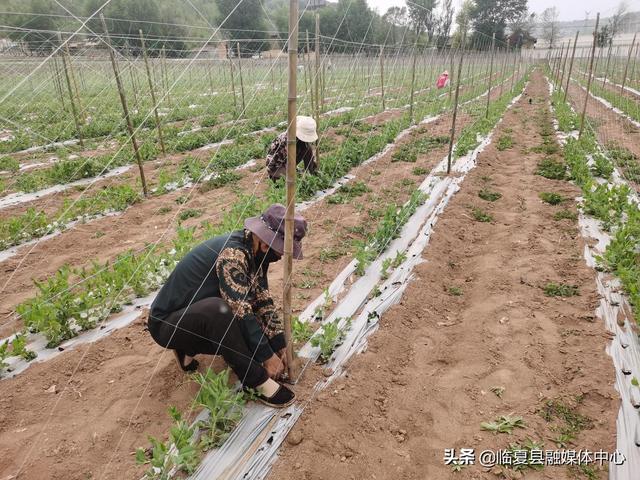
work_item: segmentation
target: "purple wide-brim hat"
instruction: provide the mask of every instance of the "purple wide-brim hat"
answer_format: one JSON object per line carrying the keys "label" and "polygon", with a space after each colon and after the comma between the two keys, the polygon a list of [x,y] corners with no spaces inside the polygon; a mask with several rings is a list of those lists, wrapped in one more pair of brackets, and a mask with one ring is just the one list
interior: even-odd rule
{"label": "purple wide-brim hat", "polygon": [[[282,256],[284,253],[284,242],[285,220],[286,207],[281,204],[273,204],[260,216],[247,218],[244,223],[244,227],[256,235],[265,243]],[[305,236],[307,229],[307,221],[300,215],[294,215],[293,250],[293,258],[302,260],[303,256],[301,240]]]}

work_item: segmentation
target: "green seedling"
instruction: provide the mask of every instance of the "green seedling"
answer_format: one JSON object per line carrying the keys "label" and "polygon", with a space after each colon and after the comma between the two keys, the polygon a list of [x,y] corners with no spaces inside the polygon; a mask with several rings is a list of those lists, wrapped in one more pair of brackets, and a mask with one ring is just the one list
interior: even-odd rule
{"label": "green seedling", "polygon": [[145,473],[145,478],[151,480],[169,480],[175,470],[188,474],[193,473],[199,462],[200,452],[197,447],[192,445],[192,440],[196,432],[196,426],[191,427],[182,417],[175,407],[169,407],[169,413],[174,422],[170,430],[168,442],[162,442],[152,436],[148,437],[151,446],[149,450],[138,448],[136,452],[136,460],[138,464],[146,464],[151,466]]}
{"label": "green seedling", "polygon": [[488,213],[479,208],[473,206],[472,211],[472,215],[475,221],[482,222],[488,223],[493,221],[493,217]]}
{"label": "green seedling", "polygon": [[558,435],[554,441],[555,442],[557,447],[560,448],[568,448],[569,445],[573,442],[574,438],[575,438],[573,434],[569,433],[560,433],[562,434]]}
{"label": "green seedling", "polygon": [[544,177],[549,179],[564,180],[566,177],[566,166],[564,163],[554,160],[550,158],[546,158],[538,163],[536,174]]}
{"label": "green seedling", "polygon": [[496,147],[499,151],[503,151],[512,147],[514,143],[514,141],[511,135],[504,134],[499,137]]}
{"label": "green seedling", "polygon": [[413,175],[419,176],[424,175],[428,173],[428,169],[427,169],[423,167],[414,167],[412,170]]}
{"label": "green seedling", "polygon": [[407,257],[405,252],[397,251],[394,258],[389,257],[383,260],[381,274],[381,278],[385,281],[388,277],[388,269],[394,269],[401,265],[405,261]]}
{"label": "green seedling", "polygon": [[461,288],[455,286],[451,286],[447,288],[449,294],[453,296],[462,296],[463,294],[463,292]]}
{"label": "green seedling", "polygon": [[566,209],[562,209],[554,214],[553,218],[557,221],[566,220],[576,221],[577,219],[577,213],[573,211]]}
{"label": "green seedling", "polygon": [[198,394],[194,400],[194,406],[201,406],[208,410],[209,415],[206,420],[199,422],[200,434],[200,448],[204,451],[218,447],[223,443],[242,417],[245,400],[243,393],[237,392],[229,386],[229,368],[217,374],[208,368],[204,374],[196,373],[191,377],[199,386]]}
{"label": "green seedling", "polygon": [[516,471],[523,471],[527,469],[540,470],[544,469],[544,463],[540,463],[531,459],[531,451],[543,451],[544,443],[535,441],[527,437],[522,444],[513,443],[509,445],[509,451],[511,452],[512,458],[518,458],[519,454],[521,457],[526,457],[526,461],[515,463],[510,467]]}
{"label": "green seedling", "polygon": [[338,189],[336,193],[327,198],[327,202],[331,204],[342,204],[350,202],[353,199],[371,191],[371,189],[363,182],[358,181],[346,184],[342,186]]}
{"label": "green seedling", "polygon": [[577,286],[573,285],[569,285],[562,283],[548,282],[543,288],[545,295],[552,297],[568,297],[575,296],[579,295],[579,290]]}
{"label": "green seedling", "polygon": [[326,323],[321,326],[321,331],[312,337],[310,341],[312,346],[320,348],[320,355],[319,359],[320,363],[327,363],[335,350],[343,341],[346,335],[346,331],[350,328],[351,321],[349,319],[341,330],[339,324],[341,318],[337,318],[331,322]]}
{"label": "green seedling", "polygon": [[229,184],[234,183],[240,180],[241,175],[233,171],[224,170],[215,175],[200,186],[200,192],[205,193],[209,191],[223,187]]}
{"label": "green seedling", "polygon": [[498,192],[496,192],[486,188],[483,189],[478,192],[478,196],[482,199],[490,202],[494,202],[501,198],[502,194]]}
{"label": "green seedling", "polygon": [[310,339],[313,334],[314,330],[308,322],[301,322],[298,316],[294,316],[292,319],[292,338],[295,343],[306,343]]}
{"label": "green seedling", "polygon": [[18,356],[28,362],[31,361],[37,357],[37,353],[26,348],[26,344],[27,338],[26,333],[18,333],[15,337],[11,344],[11,352],[13,356]]}
{"label": "green seedling", "polygon": [[525,428],[526,426],[524,422],[522,417],[518,416],[504,415],[499,417],[495,421],[491,422],[482,422],[480,427],[484,430],[490,431],[496,433],[504,433],[511,434],[515,428]]}
{"label": "green seedling", "polygon": [[557,193],[551,192],[541,192],[539,195],[540,199],[546,203],[550,204],[551,205],[557,205],[565,201],[567,199],[561,195]]}
{"label": "green seedling", "polygon": [[186,209],[180,212],[178,216],[178,220],[179,222],[183,222],[188,219],[191,218],[196,218],[202,215],[204,211],[197,209],[193,209],[189,208],[191,209]]}

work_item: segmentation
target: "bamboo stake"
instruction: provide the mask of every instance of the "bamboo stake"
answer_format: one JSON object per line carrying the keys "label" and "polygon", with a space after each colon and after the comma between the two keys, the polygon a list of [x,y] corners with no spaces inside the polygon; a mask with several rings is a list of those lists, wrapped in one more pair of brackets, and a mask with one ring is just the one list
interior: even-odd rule
{"label": "bamboo stake", "polygon": [[456,81],[456,86],[454,100],[454,106],[450,138],[447,165],[447,174],[450,174],[451,170],[453,147],[455,135],[458,104],[460,84],[461,84],[461,76],[466,38],[466,28],[463,28],[463,35],[460,50],[460,56]]}
{"label": "bamboo stake", "polygon": [[381,91],[382,107],[382,111],[386,110],[385,104],[384,83],[384,48],[382,45],[380,48],[380,75]]}
{"label": "bamboo stake", "polygon": [[[315,112],[316,122],[318,129],[320,125],[320,86],[319,82],[321,81],[320,72],[320,22],[319,13],[316,12],[315,17],[315,87],[315,104],[316,108]],[[316,150],[316,161],[318,161],[318,153]]]}
{"label": "bamboo stake", "polygon": [[63,109],[66,113],[66,106],[64,100],[64,95],[61,78],[58,65],[57,57],[55,54],[53,57],[54,77],[57,89]]}
{"label": "bamboo stake", "polygon": [[566,86],[564,94],[563,102],[566,102],[568,93],[570,80],[572,72],[574,61],[577,43],[577,40],[579,35],[579,31],[576,31],[576,35],[575,36],[571,59],[568,72]]}
{"label": "bamboo stake", "polygon": [[146,70],[148,81],[149,88],[152,100],[154,113],[159,140],[161,147],[162,154],[165,156],[166,152],[162,132],[160,120],[158,112],[158,103],[157,103],[152,79],[146,49],[145,41],[142,30],[140,28],[139,33],[141,42],[141,46]]}
{"label": "bamboo stake", "polygon": [[65,42],[65,53],[67,61],[67,66],[70,79],[74,94],[75,94],[75,100],[77,107],[78,115],[81,123],[85,123],[85,117],[83,113],[82,104],[80,98],[78,86],[69,49],[68,42]]}
{"label": "bamboo stake", "polygon": [[416,56],[417,44],[417,37],[414,45],[413,54],[412,64],[411,77],[411,81],[410,104],[410,124],[413,124],[414,118],[413,120],[414,97],[415,72],[416,60],[417,54]]}
{"label": "bamboo stake", "polygon": [[604,75],[603,74],[602,88],[604,88],[607,80],[609,69],[612,50],[612,43],[614,42],[610,42],[610,43],[608,51],[607,58]]}
{"label": "bamboo stake", "polygon": [[163,45],[161,52],[161,69],[163,77],[165,95],[167,99],[167,103],[171,108],[171,101],[169,89],[168,73],[167,70],[166,59],[165,46]]}
{"label": "bamboo stake", "polygon": [[564,76],[566,72],[566,66],[569,55],[569,51],[571,46],[571,40],[569,39],[568,41],[565,55],[561,70],[561,74],[559,80],[559,84],[561,87],[564,83]]}
{"label": "bamboo stake", "polygon": [[[125,95],[116,59],[112,48],[108,48],[112,66],[114,73],[119,94],[122,106],[124,119],[125,119],[131,142],[139,169],[142,186],[145,197],[148,196],[148,191],[143,167],[142,158],[138,146],[135,134],[130,117]],[[110,47],[110,38],[104,16],[101,12],[100,17],[105,33],[107,45]]]}
{"label": "bamboo stake", "polygon": [[[69,97],[72,111],[79,141],[80,148],[84,148],[84,145],[81,128],[81,123],[77,108],[74,99],[73,90],[67,65],[66,60],[64,55],[61,56]],[[58,39],[59,43],[62,43],[62,39],[60,33],[58,33]]]}
{"label": "bamboo stake", "polygon": [[487,97],[485,118],[488,118],[491,93],[492,78],[493,72],[493,66],[495,51],[495,31],[492,37],[490,66],[488,82],[489,82]]}
{"label": "bamboo stake", "polygon": [[234,101],[234,109],[235,115],[238,115],[237,96],[235,88],[234,64],[228,52],[227,51],[227,56],[229,60],[230,70],[231,83],[233,99]]}
{"label": "bamboo stake", "polygon": [[625,67],[623,78],[621,86],[621,95],[623,95],[624,91],[625,84],[626,82],[629,64],[634,46],[635,45],[636,37],[637,33],[635,33],[632,42]]}
{"label": "bamboo stake", "polygon": [[310,49],[309,36],[308,29],[306,32],[306,52],[303,54],[306,56],[305,61],[305,77],[309,79],[308,89],[310,101],[311,112],[315,112],[315,101],[313,93],[313,80],[311,74]]}
{"label": "bamboo stake", "polygon": [[246,108],[245,101],[245,97],[243,81],[242,69],[241,54],[239,44],[239,42],[237,42],[238,62],[238,67],[240,82],[241,89],[242,107],[243,115],[244,115]]}
{"label": "bamboo stake", "polygon": [[296,122],[297,74],[298,22],[298,0],[289,0],[289,24],[288,57],[289,76],[288,83],[288,115],[287,148],[286,191],[286,208],[285,221],[283,291],[283,317],[286,345],[286,354],[288,369],[288,374],[290,381],[295,381],[297,369],[294,365],[294,357],[291,327],[291,308],[293,257],[293,245],[297,154],[296,149]]}
{"label": "bamboo stake", "polygon": [[584,123],[587,107],[592,77],[593,68],[596,45],[597,38],[597,34],[599,23],[600,13],[598,12],[596,20],[596,23],[593,35],[593,43],[591,53],[586,92],[584,104],[582,112],[579,132],[578,139],[580,139],[584,128]]}

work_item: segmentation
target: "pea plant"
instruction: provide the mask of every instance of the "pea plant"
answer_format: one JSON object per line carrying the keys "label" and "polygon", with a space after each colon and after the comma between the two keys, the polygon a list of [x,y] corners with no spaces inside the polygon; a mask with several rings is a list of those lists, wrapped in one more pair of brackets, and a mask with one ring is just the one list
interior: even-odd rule
{"label": "pea plant", "polygon": [[319,359],[320,363],[326,363],[330,360],[332,355],[335,350],[343,341],[346,335],[346,331],[350,328],[351,320],[349,319],[341,329],[339,325],[342,319],[343,318],[336,318],[335,320],[323,324],[320,329],[320,332],[313,336],[310,341],[312,346],[320,348],[320,355]]}

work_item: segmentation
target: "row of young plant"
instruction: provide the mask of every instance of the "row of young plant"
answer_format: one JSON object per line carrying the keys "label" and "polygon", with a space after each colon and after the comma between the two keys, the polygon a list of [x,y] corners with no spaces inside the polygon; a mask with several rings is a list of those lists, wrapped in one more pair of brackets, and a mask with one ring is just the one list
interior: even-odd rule
{"label": "row of young plant", "polygon": [[[48,347],[53,347],[104,320],[112,313],[117,312],[137,297],[142,297],[159,288],[182,255],[203,238],[207,238],[228,229],[230,219],[222,222],[220,230],[204,221],[202,235],[195,236],[195,229],[178,228],[174,246],[172,250],[131,252],[118,256],[112,263],[94,264],[92,268],[76,270],[66,267],[61,269],[51,278],[44,282],[37,282],[38,293],[35,297],[19,305],[16,310],[29,332],[38,332],[44,335],[48,342]],[[404,116],[401,120],[386,123],[379,132],[369,131],[370,127],[363,123],[354,122],[353,128],[362,129],[367,134],[350,136],[335,153],[330,153],[323,157],[318,175],[303,175],[298,183],[300,199],[310,199],[317,191],[328,187],[352,168],[383,149],[387,144],[391,143],[403,125],[408,126],[409,120]],[[231,210],[236,219],[242,217],[237,212],[245,211],[250,205],[252,214],[258,213],[268,202],[283,201],[284,190],[280,184],[271,185],[264,202],[253,198],[243,198]]]}
{"label": "row of young plant", "polygon": [[[149,479],[166,479],[179,472],[189,474],[194,472],[200,461],[202,454],[211,448],[220,446],[241,418],[243,406],[247,398],[246,394],[234,392],[228,385],[228,370],[216,375],[209,370],[203,375],[198,373],[193,377],[200,386],[200,390],[192,406],[203,407],[210,411],[208,420],[190,425],[174,407],[169,407],[173,423],[166,443],[149,436],[151,447],[147,449],[138,449],[136,457],[138,463],[151,465],[144,475]],[[356,255],[358,262],[356,274],[362,275],[371,261],[378,257],[399,234],[403,226],[428,196],[416,189],[404,205],[388,205],[376,230],[358,249]],[[325,322],[315,334],[311,325],[293,319],[293,338],[296,343],[303,343],[310,339],[311,345],[320,349],[319,362],[324,363],[329,361],[333,353],[345,337],[351,323],[339,318],[329,322]],[[396,161],[415,162],[418,154],[445,142],[419,138],[405,145],[394,153]],[[329,198],[328,203],[340,203],[363,193],[367,189],[363,183],[356,187],[345,185]],[[388,270],[398,266],[405,259],[399,251],[395,258],[383,263],[383,277],[388,276]],[[325,292],[326,300],[321,318],[331,306],[332,300]],[[503,113],[510,100],[510,95],[505,95],[501,104]],[[485,122],[472,128],[478,133],[485,130]],[[207,393],[208,402],[202,402],[203,392],[215,392],[214,396]],[[458,150],[458,155],[464,155],[476,146],[470,146],[466,151]],[[495,124],[501,115],[497,110],[492,117]],[[517,88],[522,87],[522,81]],[[222,404],[228,408],[222,409]]]}
{"label": "row of young plant", "polygon": [[[610,88],[603,87],[601,82],[597,81],[592,81],[590,88],[590,93],[593,95],[604,99],[614,107],[620,110],[636,121],[640,121],[640,104],[637,99],[631,99],[624,95],[620,94],[619,90],[614,90]],[[574,81],[579,85],[586,87],[586,82],[580,78],[574,78]]]}
{"label": "row of young plant", "polygon": [[[41,144],[43,138],[56,142],[71,140],[76,138],[77,132],[68,104],[66,111],[61,112],[59,98],[52,97],[38,101],[36,109],[25,108],[24,101],[13,104],[8,101],[3,107],[1,115],[29,128],[12,129],[13,138],[0,143],[0,153],[13,153]],[[239,99],[234,100],[230,91],[197,88],[189,92],[172,92],[162,103],[161,112],[163,123],[181,122],[200,117],[200,125],[205,126],[232,120]],[[84,96],[81,100],[83,123],[81,127],[82,138],[95,140],[105,136],[125,134],[126,129],[121,117],[119,102],[113,86],[105,83],[102,87]],[[246,84],[248,96],[259,96],[259,101],[249,102],[244,116],[251,119],[267,112],[273,112],[286,103],[286,92],[280,89],[262,88],[258,85]],[[152,129],[154,125],[153,115],[147,115],[153,106],[146,91],[141,95],[129,95],[131,117],[134,127],[144,127]],[[335,78],[342,90],[354,92],[351,100],[342,96],[341,103],[346,105],[358,98],[364,98],[370,86],[349,74],[344,78]],[[395,84],[389,82],[386,89],[391,90]],[[399,88],[407,87],[405,78]],[[156,97],[161,98],[162,94],[158,89]],[[300,92],[307,92],[303,84]],[[331,98],[324,104],[331,105]],[[215,98],[214,103],[209,100]]]}
{"label": "row of young plant", "polygon": [[[128,144],[126,135],[122,134],[115,138],[117,145],[125,145],[116,154],[110,153],[89,157],[71,154],[68,149],[57,149],[56,154],[60,160],[50,166],[38,169],[34,171],[11,176],[10,181],[0,182],[0,193],[12,191],[33,192],[55,185],[70,183],[81,179],[94,177],[110,170],[132,162],[135,157],[131,148]],[[263,105],[263,112],[269,112],[231,126],[217,126],[214,122],[206,123],[206,128],[194,131],[180,127],[162,127],[166,153],[182,153],[190,151],[228,139],[236,139],[277,125],[273,111],[268,109],[269,105]],[[156,158],[160,152],[156,140],[156,130],[150,129],[138,133],[138,137],[143,160],[147,161]],[[321,120],[320,130],[330,125],[351,122],[357,113],[353,111]],[[0,170],[16,173],[20,166],[19,161],[11,156],[0,157]],[[357,112],[360,116],[376,113],[379,108],[378,102],[368,101],[359,106]],[[430,97],[432,92],[422,96]]]}
{"label": "row of young plant", "polygon": [[[609,271],[620,279],[634,312],[635,320],[640,323],[640,267],[637,260],[637,253],[640,248],[640,211],[637,203],[631,200],[630,189],[626,184],[612,184],[606,181],[610,179],[614,169],[611,159],[615,161],[621,158],[618,152],[613,151],[613,156],[609,156],[610,151],[603,149],[599,144],[594,130],[587,124],[580,139],[569,136],[564,147],[564,157],[569,170],[567,177],[574,181],[582,190],[584,200],[582,208],[585,213],[601,221],[602,228],[611,234],[611,240],[599,261],[600,267]],[[573,132],[579,123],[578,115],[571,110],[570,106],[562,101],[562,94],[556,90],[552,97],[560,131],[567,133]],[[628,151],[625,161],[639,161]]]}
{"label": "row of young plant", "polygon": [[[23,243],[32,239],[41,237],[60,229],[70,222],[80,220],[87,220],[93,217],[123,210],[128,206],[139,201],[140,197],[131,187],[123,185],[106,189],[75,203],[66,201],[62,208],[50,215],[30,209],[22,215],[0,220],[0,250]],[[345,158],[339,159],[334,156],[323,158],[322,167],[318,175],[313,177],[304,177],[307,181],[301,185],[300,190],[303,199],[309,199],[316,191],[329,187],[335,180],[335,172],[346,173],[351,167],[370,157],[370,153],[380,147],[380,143],[367,142],[367,149],[360,149],[363,138],[351,137],[343,147]],[[221,148],[217,156],[215,168],[224,171],[208,182],[220,186],[227,180],[240,178],[237,174],[223,170],[241,165],[248,158],[259,158],[266,148],[270,137],[260,137],[259,141],[239,133],[238,140],[239,146]],[[165,169],[161,170],[156,186],[152,186],[152,192],[161,193],[178,188],[195,181],[206,174],[204,162],[192,157],[187,157],[180,164],[177,170],[172,173]],[[362,132],[375,128],[354,120],[356,112],[352,111],[321,120],[321,131],[349,123],[346,127],[337,129],[335,133],[348,135],[354,128]],[[30,179],[49,175],[52,179],[60,179],[67,172],[72,171],[76,164],[76,160],[57,164],[47,170],[42,170],[25,176],[30,184],[37,184]],[[391,142],[399,130],[399,125],[408,123],[408,117],[398,122],[390,122],[383,136],[376,138],[383,145]],[[108,156],[92,159],[83,165],[86,175],[104,168],[102,162]],[[442,109],[447,100],[441,99],[434,107]],[[428,142],[446,142],[446,136]],[[476,89],[472,89],[467,96],[476,94]],[[414,158],[417,152],[406,153]],[[327,141],[322,142],[325,151]],[[429,148],[429,144],[421,148]],[[401,157],[405,154],[401,149]],[[67,178],[74,178],[71,174]],[[330,172],[329,176],[323,173]]]}

